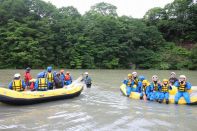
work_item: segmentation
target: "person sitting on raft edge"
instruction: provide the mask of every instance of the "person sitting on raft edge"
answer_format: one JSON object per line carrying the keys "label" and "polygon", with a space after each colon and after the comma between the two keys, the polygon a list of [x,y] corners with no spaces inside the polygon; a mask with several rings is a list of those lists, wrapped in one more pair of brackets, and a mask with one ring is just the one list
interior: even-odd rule
{"label": "person sitting on raft edge", "polygon": [[24,81],[20,79],[21,75],[18,73],[17,72],[14,76],[14,77],[13,81],[9,83],[9,89],[17,91],[24,91],[26,89],[26,85]]}
{"label": "person sitting on raft edge", "polygon": [[142,81],[146,79],[145,76],[141,75],[137,78],[139,79],[138,84],[139,85],[136,90],[138,91],[136,92],[139,92],[140,94],[142,86]]}
{"label": "person sitting on raft edge", "polygon": [[30,81],[32,78],[30,73],[31,69],[32,68],[27,67],[24,75],[24,80],[27,87],[31,86],[30,85]]}
{"label": "person sitting on raft edge", "polygon": [[168,79],[163,79],[160,91],[159,99],[159,103],[162,103],[164,99],[166,100],[166,104],[169,104],[169,90],[172,90],[172,88],[170,84]]}
{"label": "person sitting on raft edge", "polygon": [[52,72],[52,68],[50,65],[48,68],[47,66],[47,71],[46,76],[45,76],[48,82],[48,89],[51,90],[53,89],[54,79],[54,74]]}
{"label": "person sitting on raft edge", "polygon": [[129,97],[131,93],[132,89],[131,88],[132,78],[132,74],[128,74],[128,78],[123,81],[123,82],[126,86],[126,93],[127,97]]}
{"label": "person sitting on raft edge", "polygon": [[63,86],[63,81],[59,72],[55,74],[57,75],[54,77],[55,88],[57,89],[60,88],[63,88],[64,84]]}
{"label": "person sitting on raft edge", "polygon": [[45,72],[41,72],[37,75],[37,79],[35,83],[35,90],[40,91],[46,91],[48,88],[48,81],[46,77],[45,76],[46,72],[44,71]]}
{"label": "person sitting on raft edge", "polygon": [[175,104],[178,104],[179,99],[182,97],[184,97],[185,100],[187,104],[190,104],[190,96],[188,92],[187,91],[191,89],[191,84],[190,83],[186,81],[186,76],[184,75],[180,75],[179,80],[180,81],[177,81],[174,85],[176,88],[177,86],[178,91],[175,96]]}
{"label": "person sitting on raft edge", "polygon": [[72,82],[72,78],[73,80],[72,76],[71,76],[69,71],[67,71],[65,77],[65,85],[70,85]]}
{"label": "person sitting on raft edge", "polygon": [[178,82],[178,79],[176,77],[176,73],[175,72],[171,72],[170,75],[169,81],[172,86],[174,85],[177,80]]}
{"label": "person sitting on raft edge", "polygon": [[141,101],[144,97],[144,99],[149,99],[150,95],[149,92],[150,94],[150,84],[148,80],[143,80],[142,83],[141,91],[140,96]]}
{"label": "person sitting on raft edge", "polygon": [[139,81],[137,72],[132,72],[132,85],[131,83],[132,91],[135,92],[140,92],[140,90],[139,90],[141,87],[141,82]]}
{"label": "person sitting on raft edge", "polygon": [[158,101],[159,100],[161,85],[157,75],[153,75],[152,78],[152,82],[150,86],[151,92],[150,101],[154,101],[154,100]]}
{"label": "person sitting on raft edge", "polygon": [[65,81],[65,77],[64,70],[62,68],[60,71],[60,76],[62,80],[62,84],[64,87]]}

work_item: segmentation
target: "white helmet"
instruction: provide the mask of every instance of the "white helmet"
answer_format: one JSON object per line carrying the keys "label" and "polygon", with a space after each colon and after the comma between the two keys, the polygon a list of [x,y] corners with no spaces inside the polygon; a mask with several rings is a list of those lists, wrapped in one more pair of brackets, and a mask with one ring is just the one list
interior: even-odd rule
{"label": "white helmet", "polygon": [[169,73],[172,75],[176,75],[176,73],[174,72]]}
{"label": "white helmet", "polygon": [[88,72],[83,73],[86,75],[88,75]]}
{"label": "white helmet", "polygon": [[137,76],[137,72],[132,72],[133,77],[134,76]]}
{"label": "white helmet", "polygon": [[16,73],[14,76],[14,78],[19,78],[21,76],[20,73]]}
{"label": "white helmet", "polygon": [[180,75],[179,78],[181,79],[182,78],[186,80],[186,76],[184,75]]}
{"label": "white helmet", "polygon": [[158,80],[158,76],[157,75],[153,75],[152,78],[153,81],[157,81]]}

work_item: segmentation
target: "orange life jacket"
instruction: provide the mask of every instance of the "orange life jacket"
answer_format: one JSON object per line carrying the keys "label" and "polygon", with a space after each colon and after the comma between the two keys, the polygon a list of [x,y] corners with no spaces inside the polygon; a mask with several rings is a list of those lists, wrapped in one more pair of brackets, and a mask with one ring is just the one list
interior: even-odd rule
{"label": "orange life jacket", "polygon": [[70,75],[65,75],[65,80],[67,81],[71,80],[71,79]]}

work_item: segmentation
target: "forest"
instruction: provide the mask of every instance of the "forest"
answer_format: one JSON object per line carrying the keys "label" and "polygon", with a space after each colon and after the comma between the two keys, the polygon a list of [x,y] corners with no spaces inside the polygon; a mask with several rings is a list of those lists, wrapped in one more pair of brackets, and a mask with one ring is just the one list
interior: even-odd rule
{"label": "forest", "polygon": [[159,69],[166,70],[171,69],[175,70],[184,69],[197,70],[197,4],[192,2],[192,0],[175,0],[163,8],[155,7],[146,12],[143,18],[139,19],[127,16],[118,16],[117,11],[117,7],[111,4],[102,2],[92,6],[89,11],[82,15],[75,7],[71,6],[58,8],[51,4],[40,0],[0,0],[0,69],[8,68],[21,69],[28,66],[32,68],[44,68],[49,65],[58,68],[85,69],[128,69],[132,68],[137,69]]}

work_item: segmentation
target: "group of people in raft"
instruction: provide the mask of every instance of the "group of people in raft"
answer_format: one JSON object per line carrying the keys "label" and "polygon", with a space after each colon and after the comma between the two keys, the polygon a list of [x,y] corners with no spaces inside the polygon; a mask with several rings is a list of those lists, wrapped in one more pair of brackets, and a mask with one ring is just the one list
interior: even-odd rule
{"label": "group of people in raft", "polygon": [[[167,105],[169,102],[169,90],[171,90],[173,86],[177,87],[178,91],[175,96],[175,104],[178,104],[179,99],[183,96],[188,105],[190,102],[190,96],[188,92],[187,91],[191,89],[191,85],[187,80],[185,75],[180,75],[179,79],[176,78],[176,76],[175,72],[171,72],[170,77],[169,79],[164,79],[161,83],[157,75],[153,75],[152,77],[152,81],[151,83],[143,76],[142,75],[138,77],[137,72],[133,72],[132,74],[128,74],[128,78],[122,82],[126,85],[126,92],[128,97],[130,96],[131,92],[139,92],[140,94],[140,98],[141,100],[145,96],[147,100],[154,101],[158,101],[156,102],[162,103],[165,98]],[[14,79],[9,83],[9,89],[17,91],[24,91],[28,86],[32,91],[39,90],[37,91],[42,91],[51,90],[55,88],[61,88],[65,86],[63,85],[70,85],[73,81],[72,77],[69,72],[66,72],[66,74],[64,74],[64,70],[60,70],[60,72],[52,72],[52,68],[51,66],[47,67],[47,71],[45,71],[38,73],[36,81],[33,80],[30,73],[31,68],[27,68],[25,73],[24,76],[24,80],[21,79],[21,75],[18,73],[14,75]],[[91,79],[88,75],[88,72],[85,72],[85,76],[83,79],[88,89],[91,87]]]}
{"label": "group of people in raft", "polygon": [[128,78],[123,81],[124,84],[126,84],[126,92],[128,97],[130,96],[131,92],[139,92],[140,94],[140,99],[142,99],[144,98],[151,101],[156,101],[160,103],[162,103],[164,100],[165,99],[167,105],[169,102],[169,90],[171,90],[173,85],[174,86],[177,87],[178,90],[175,96],[174,101],[175,99],[175,104],[178,104],[179,99],[183,96],[188,105],[190,102],[190,96],[188,92],[187,91],[191,89],[191,85],[187,80],[185,75],[180,75],[178,80],[176,77],[176,76],[175,72],[171,72],[170,77],[169,79],[163,79],[161,83],[157,75],[153,75],[152,78],[152,82],[150,82],[143,76],[139,76],[138,78],[137,72],[132,72],[132,74],[128,74]]}
{"label": "group of people in raft", "polygon": [[[51,90],[55,88],[63,88],[65,84],[66,85],[70,85],[72,83],[73,79],[69,72],[66,72],[66,74],[64,74],[64,70],[60,70],[60,72],[55,72],[57,71],[52,72],[52,68],[51,66],[47,67],[47,71],[44,71],[37,74],[37,79],[32,79],[32,77],[30,73],[31,69],[31,68],[27,67],[24,76],[24,80],[21,79],[21,75],[18,73],[17,72],[14,76],[14,78],[9,84],[9,89],[17,91],[23,91],[27,89],[28,88],[30,88],[31,91],[42,91]],[[86,84],[87,87],[91,87],[91,79],[88,75],[88,72],[85,72],[85,75],[84,80]]]}

